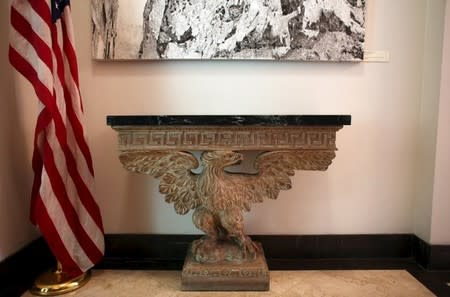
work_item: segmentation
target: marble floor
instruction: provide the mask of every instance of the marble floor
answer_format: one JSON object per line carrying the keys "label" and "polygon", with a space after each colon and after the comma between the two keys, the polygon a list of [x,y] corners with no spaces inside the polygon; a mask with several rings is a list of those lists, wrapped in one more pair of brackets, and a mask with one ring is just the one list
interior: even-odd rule
{"label": "marble floor", "polygon": [[[247,297],[258,296],[295,297],[406,297],[422,297],[435,296],[417,280],[405,270],[375,270],[291,271],[271,271],[271,290],[267,292],[180,292],[180,271],[98,270],[94,270],[91,279],[85,286],[74,292],[62,296],[93,297],[142,297],[146,296],[157,297],[200,297],[204,296],[221,297],[243,296]],[[34,296],[27,292],[22,297],[29,297]]]}

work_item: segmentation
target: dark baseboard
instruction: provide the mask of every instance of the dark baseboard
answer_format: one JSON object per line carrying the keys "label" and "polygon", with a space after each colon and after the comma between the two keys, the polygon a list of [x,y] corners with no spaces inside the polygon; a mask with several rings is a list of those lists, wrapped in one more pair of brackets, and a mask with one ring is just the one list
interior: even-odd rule
{"label": "dark baseboard", "polygon": [[194,240],[201,237],[198,235],[166,235],[144,234],[107,234],[105,237],[105,255],[103,260],[96,266],[101,269],[156,269],[181,270],[189,244]]}
{"label": "dark baseboard", "polygon": [[450,270],[450,245],[431,245],[418,237],[413,235],[412,247],[413,255],[418,264],[428,270]]}
{"label": "dark baseboard", "polygon": [[[378,235],[253,235],[253,239],[262,243],[270,270],[329,269],[406,269],[416,276],[424,275],[423,280],[427,277],[426,271],[414,270],[417,263],[428,270],[450,270],[450,246],[437,246],[428,244],[414,235],[407,234]],[[188,247],[193,240],[198,239],[201,235],[106,234],[105,239],[105,258],[95,267],[99,269],[150,269],[181,270]],[[0,263],[0,296],[19,296],[30,286],[37,275],[54,265],[54,259],[42,238],[33,242],[19,252]]]}
{"label": "dark baseboard", "polygon": [[31,243],[15,254],[0,262],[0,296],[10,297],[21,296],[23,292],[30,288],[33,282],[39,274],[53,266],[55,261],[47,245],[43,239],[39,238]]}
{"label": "dark baseboard", "polygon": [[[269,235],[257,235],[251,236],[253,240],[261,242],[268,262],[274,262],[281,263],[286,260],[349,259],[367,259],[408,258],[412,257],[411,245],[412,237],[408,233],[398,235],[307,235],[303,236]],[[119,234],[110,234],[105,237],[106,252],[104,259],[97,267],[107,269],[121,268],[126,269],[143,269],[147,268],[170,269],[181,269],[189,244],[200,237],[199,235],[141,235]]]}

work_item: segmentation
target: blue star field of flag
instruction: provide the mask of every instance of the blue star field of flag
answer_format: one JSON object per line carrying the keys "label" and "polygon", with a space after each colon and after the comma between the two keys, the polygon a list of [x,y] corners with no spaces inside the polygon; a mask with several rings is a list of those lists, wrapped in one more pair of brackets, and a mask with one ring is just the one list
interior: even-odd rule
{"label": "blue star field of flag", "polygon": [[52,11],[52,18],[53,22],[56,22],[61,16],[63,12],[65,7],[68,5],[70,5],[70,0],[53,0],[51,1]]}

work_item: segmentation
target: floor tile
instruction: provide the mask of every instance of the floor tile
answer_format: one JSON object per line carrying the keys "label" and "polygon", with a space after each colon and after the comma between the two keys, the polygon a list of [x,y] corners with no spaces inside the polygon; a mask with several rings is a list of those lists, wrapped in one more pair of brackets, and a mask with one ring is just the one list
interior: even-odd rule
{"label": "floor tile", "polygon": [[[235,296],[246,297],[266,296],[275,297],[357,297],[363,296],[378,297],[428,297],[435,296],[417,280],[405,270],[355,270],[285,271],[271,271],[271,290],[267,292],[184,292],[180,291],[180,279],[181,273],[177,271],[163,271],[113,270],[95,270],[92,275],[92,279],[83,287],[75,291],[62,296],[93,297],[142,297],[146,296],[159,297],[231,297]],[[29,297],[34,296],[27,292],[22,297]]]}

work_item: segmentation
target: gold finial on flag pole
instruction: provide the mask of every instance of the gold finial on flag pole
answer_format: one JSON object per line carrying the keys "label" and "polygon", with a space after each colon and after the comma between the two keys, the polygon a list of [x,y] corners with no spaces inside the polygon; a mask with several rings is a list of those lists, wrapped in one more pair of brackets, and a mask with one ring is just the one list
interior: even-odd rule
{"label": "gold finial on flag pole", "polygon": [[78,289],[84,285],[89,281],[91,273],[88,271],[79,276],[74,278],[69,276],[65,273],[63,271],[61,263],[58,260],[56,268],[48,271],[40,275],[35,281],[31,289],[30,288],[30,293],[40,296],[52,296],[64,294]]}

